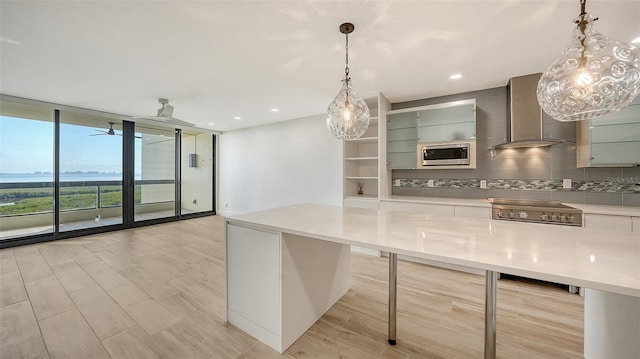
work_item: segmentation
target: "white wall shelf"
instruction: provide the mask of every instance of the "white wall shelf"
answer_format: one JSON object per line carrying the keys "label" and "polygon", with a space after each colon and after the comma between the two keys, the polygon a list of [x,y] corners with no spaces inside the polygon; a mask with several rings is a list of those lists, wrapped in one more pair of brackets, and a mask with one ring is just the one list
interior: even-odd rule
{"label": "white wall shelf", "polygon": [[357,195],[355,196],[345,196],[345,199],[362,199],[371,200],[375,200],[379,199],[375,196],[361,195]]}
{"label": "white wall shelf", "polygon": [[[345,140],[345,142],[364,143],[377,143],[379,138],[380,137],[374,136],[370,136],[372,137],[363,137],[355,139]],[[370,125],[370,129],[372,127],[371,123]]]}

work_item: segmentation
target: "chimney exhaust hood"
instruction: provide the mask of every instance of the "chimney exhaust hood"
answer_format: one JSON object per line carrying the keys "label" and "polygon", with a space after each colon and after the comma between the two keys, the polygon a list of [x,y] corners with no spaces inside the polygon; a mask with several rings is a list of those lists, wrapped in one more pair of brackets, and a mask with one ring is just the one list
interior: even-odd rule
{"label": "chimney exhaust hood", "polygon": [[508,107],[507,142],[502,144],[496,145],[491,149],[542,147],[549,146],[565,142],[565,140],[544,137],[543,124],[543,112],[537,100],[536,90],[541,73],[511,78],[507,86],[508,94]]}

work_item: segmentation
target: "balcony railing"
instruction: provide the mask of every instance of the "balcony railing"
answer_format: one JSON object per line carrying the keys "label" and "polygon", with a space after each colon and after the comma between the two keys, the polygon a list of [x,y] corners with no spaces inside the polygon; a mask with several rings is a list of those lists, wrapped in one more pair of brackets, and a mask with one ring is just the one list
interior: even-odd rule
{"label": "balcony railing", "polygon": [[[0,217],[18,216],[27,215],[49,213],[53,212],[54,199],[53,194],[54,182],[6,182],[0,184]],[[122,207],[122,181],[66,181],[60,183],[60,212],[92,209]],[[166,202],[173,202],[173,190],[174,180],[135,180],[134,185],[134,191],[135,205]]]}

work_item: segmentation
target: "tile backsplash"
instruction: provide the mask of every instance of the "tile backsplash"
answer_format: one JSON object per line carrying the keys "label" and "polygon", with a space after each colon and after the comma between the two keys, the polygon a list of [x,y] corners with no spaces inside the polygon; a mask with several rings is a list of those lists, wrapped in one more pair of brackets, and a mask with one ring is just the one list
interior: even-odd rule
{"label": "tile backsplash", "polygon": [[[476,119],[477,168],[454,170],[392,170],[392,194],[437,197],[472,198],[502,197],[553,200],[566,202],[640,207],[640,167],[582,168],[576,168],[576,124],[572,122],[559,122],[544,114],[543,122],[545,137],[565,139],[566,143],[549,147],[499,150],[494,158],[490,157],[489,148],[507,140],[507,86],[491,89],[414,101],[393,104],[392,109],[400,109],[474,98],[477,106]],[[563,189],[562,179],[572,179],[572,189]],[[487,189],[480,188],[480,180],[486,180]],[[428,180],[434,180],[434,187],[428,187]]]}
{"label": "tile backsplash", "polygon": [[[604,181],[571,181],[571,188],[563,188],[563,180],[505,180],[501,179],[485,180],[485,184],[484,188],[481,185],[481,180],[473,179],[395,179],[393,186],[398,187],[425,188],[443,188],[460,189],[465,188],[484,189],[523,190],[548,191],[583,192],[595,192],[640,194],[640,181],[626,182]],[[432,185],[428,186],[431,181]]]}

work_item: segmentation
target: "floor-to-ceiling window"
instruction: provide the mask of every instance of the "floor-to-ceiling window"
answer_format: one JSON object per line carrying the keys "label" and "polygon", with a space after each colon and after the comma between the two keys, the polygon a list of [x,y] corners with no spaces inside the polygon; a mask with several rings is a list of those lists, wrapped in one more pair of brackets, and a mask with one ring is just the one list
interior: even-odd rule
{"label": "floor-to-ceiling window", "polygon": [[53,233],[54,227],[54,193],[53,189],[54,175],[54,118],[52,110],[24,104],[0,101],[0,240],[29,235]]}
{"label": "floor-to-ceiling window", "polygon": [[135,221],[175,216],[175,186],[176,166],[175,147],[176,136],[174,130],[136,126],[135,159],[135,191],[136,195],[135,202]]}
{"label": "floor-to-ceiling window", "polygon": [[159,123],[137,123],[117,115],[0,95],[0,247],[50,240],[131,227],[148,220],[156,223],[203,215],[215,214],[214,197],[214,134],[190,127],[183,135],[182,130]]}
{"label": "floor-to-ceiling window", "polygon": [[62,111],[60,123],[60,232],[122,223],[122,139],[121,122],[114,119],[86,114],[80,112]]}
{"label": "floor-to-ceiling window", "polygon": [[213,187],[209,184],[213,183],[213,177],[214,173],[213,169],[214,163],[213,134],[198,132],[192,129],[182,130],[181,143],[181,202],[180,206],[181,214],[204,212],[213,210]]}

